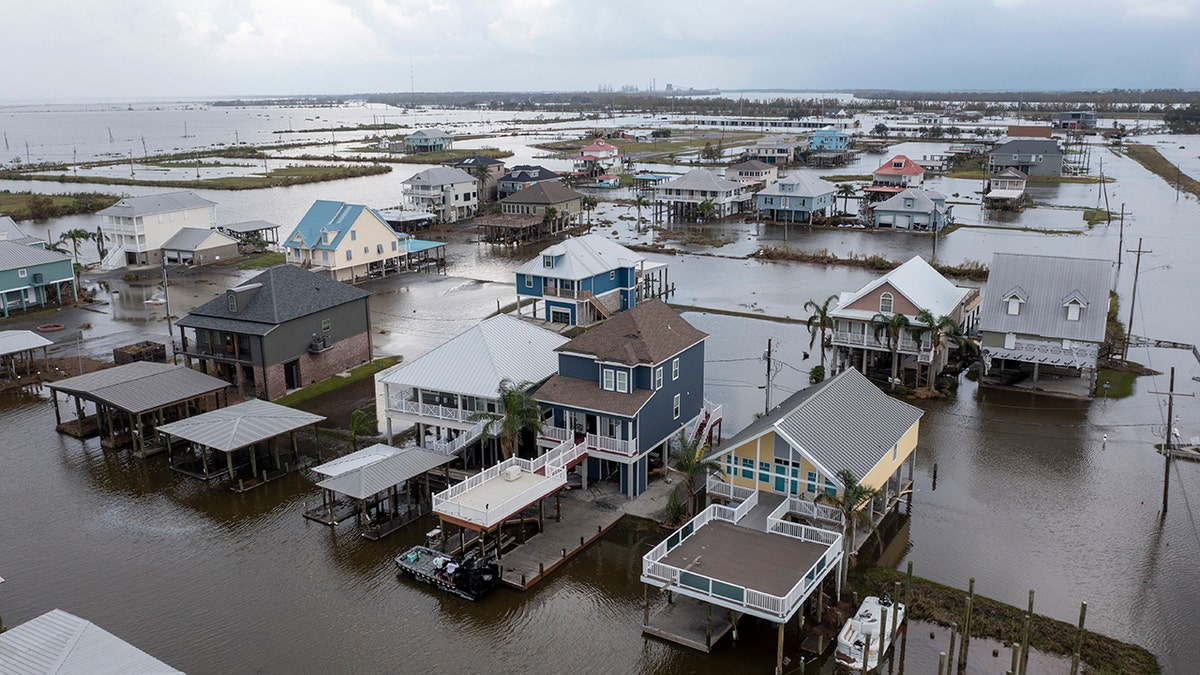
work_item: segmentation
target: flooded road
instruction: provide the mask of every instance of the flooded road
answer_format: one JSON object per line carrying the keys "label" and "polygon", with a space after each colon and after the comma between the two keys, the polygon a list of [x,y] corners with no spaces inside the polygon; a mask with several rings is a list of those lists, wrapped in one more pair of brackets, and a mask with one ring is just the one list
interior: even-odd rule
{"label": "flooded road", "polygon": [[[528,594],[502,591],[475,605],[394,578],[391,558],[433,525],[424,522],[378,544],[306,521],[299,514],[318,495],[306,479],[295,475],[241,496],[172,474],[160,457],[143,463],[52,432],[54,412],[43,396],[10,396],[0,399],[0,495],[6,516],[0,522],[0,610],[11,625],[56,607],[83,615],[187,672],[344,670],[365,672],[492,670],[543,673],[604,670],[621,673],[768,671],[774,659],[774,632],[750,629],[739,646],[724,645],[709,657],[641,636],[640,556],[662,535],[629,521]],[[920,576],[963,588],[973,576],[981,594],[1020,606],[1034,588],[1039,612],[1073,622],[1081,600],[1089,602],[1089,628],[1150,647],[1167,672],[1190,672],[1200,661],[1200,646],[1191,636],[1191,610],[1200,600],[1200,543],[1192,513],[1200,508],[1200,465],[1176,463],[1171,480],[1172,508],[1160,526],[1162,459],[1151,447],[1164,430],[1166,377],[1141,377],[1129,399],[1073,404],[1016,394],[981,392],[964,380],[955,400],[925,402],[912,519],[897,544]],[[649,255],[668,262],[680,304],[802,319],[802,302],[859,287],[876,274],[850,267],[761,262],[742,258],[766,242],[903,258],[932,252],[928,236],[727,223],[703,228],[730,242],[721,248],[693,247],[707,255]],[[1200,206],[1133,162],[1104,150],[1110,202],[1127,204],[1125,249],[1146,238],[1133,333],[1190,343],[1200,338],[1196,296],[1200,272],[1191,259],[1200,248]],[[540,247],[497,248],[456,236],[447,250],[451,277],[415,275],[369,282],[376,352],[415,358],[515,298],[510,271]],[[772,338],[782,367],[772,385],[775,402],[802,386],[816,359],[803,326],[689,311],[687,319],[709,334],[706,394],[726,407],[725,437],[746,425],[764,404],[766,338]],[[1080,210],[1052,207],[1096,205],[1096,185],[1065,184],[1045,187],[1040,202],[1002,229],[963,227],[938,241],[938,258],[946,262],[988,261],[995,250],[1116,258],[1118,225],[1085,227]],[[221,223],[260,218],[289,225],[318,197],[381,205],[397,203],[404,171],[388,175],[265,191],[213,194]],[[162,305],[147,305],[155,287],[119,285],[87,333],[90,339],[123,331],[165,336]],[[202,273],[171,287],[173,311],[193,306],[254,271]],[[1200,370],[1190,352],[1135,348],[1130,357],[1164,373],[1174,364],[1180,391],[1195,391]],[[615,221],[598,230],[624,241],[649,241],[617,217],[634,210],[609,203],[592,216]],[[1200,435],[1200,403],[1180,397],[1175,406],[1182,437]],[[940,642],[910,642],[910,672],[933,671]],[[1116,283],[1126,315],[1134,268],[1129,253]],[[96,220],[79,216],[32,227],[41,236]],[[1047,236],[1021,228],[1078,229],[1080,234]],[[964,196],[973,186],[936,178],[950,188]],[[25,182],[3,182],[0,189],[29,189]],[[139,195],[153,188],[121,188]]]}

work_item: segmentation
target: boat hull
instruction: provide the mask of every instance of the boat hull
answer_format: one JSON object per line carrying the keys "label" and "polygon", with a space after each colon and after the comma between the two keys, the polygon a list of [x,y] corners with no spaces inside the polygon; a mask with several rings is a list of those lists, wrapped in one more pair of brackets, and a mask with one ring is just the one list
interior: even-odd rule
{"label": "boat hull", "polygon": [[[835,657],[838,663],[851,669],[863,672],[871,672],[878,668],[881,659],[892,646],[894,636],[893,627],[897,633],[905,618],[905,609],[902,603],[893,602],[888,598],[882,599],[870,595],[864,601],[855,615],[848,620],[839,633]],[[887,611],[886,626],[882,625],[885,608]]]}
{"label": "boat hull", "polygon": [[473,553],[461,558],[448,555],[424,546],[414,546],[395,559],[398,576],[407,576],[468,600],[476,601],[492,590],[499,582],[499,568],[492,557],[480,559]]}

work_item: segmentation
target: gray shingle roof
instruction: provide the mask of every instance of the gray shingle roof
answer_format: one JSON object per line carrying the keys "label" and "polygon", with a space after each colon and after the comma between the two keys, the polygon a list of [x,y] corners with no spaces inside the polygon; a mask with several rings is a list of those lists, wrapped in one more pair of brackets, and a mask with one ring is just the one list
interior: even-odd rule
{"label": "gray shingle roof", "polygon": [[578,354],[589,354],[602,361],[632,365],[661,363],[706,338],[707,334],[693,327],[674,310],[660,300],[652,299],[638,304],[630,309],[616,313],[610,318],[560,347],[555,351]]}
{"label": "gray shingle roof", "polygon": [[97,212],[102,216],[132,217],[159,214],[212,206],[217,204],[201,197],[190,191],[178,191],[162,194],[137,197],[125,197],[112,206]]}
{"label": "gray shingle roof", "polygon": [[[991,265],[986,292],[980,310],[980,331],[1023,334],[1055,339],[1068,339],[1103,342],[1113,264],[1111,260],[1007,253],[994,253]],[[1064,303],[1073,298],[1085,305],[1078,321],[1069,321]],[[1008,315],[1005,296],[1017,292],[1024,300],[1017,315]]]}
{"label": "gray shingle roof", "polygon": [[59,609],[55,609],[0,634],[0,673],[72,675],[178,674],[182,673],[90,622]]}
{"label": "gray shingle roof", "polygon": [[638,412],[654,394],[655,390],[639,389],[626,393],[601,389],[596,381],[570,377],[555,374],[534,392],[533,397],[537,402],[558,404],[564,406],[614,414],[625,417],[634,417]]}
{"label": "gray shingle roof", "polygon": [[581,199],[584,195],[558,181],[542,181],[524,188],[502,199],[501,203],[516,204],[553,205],[577,199]]}
{"label": "gray shingle roof", "polygon": [[71,260],[70,256],[56,252],[31,246],[15,241],[0,241],[0,271],[23,268],[38,265]]}
{"label": "gray shingle roof", "polygon": [[438,166],[421,171],[403,182],[403,184],[438,186],[461,183],[473,183],[477,180],[468,173],[461,169],[448,166]]}
{"label": "gray shingle roof", "polygon": [[998,155],[1011,154],[1026,154],[1059,155],[1063,154],[1055,140],[1022,138],[1008,141],[992,150],[992,154]]}
{"label": "gray shingle roof", "polygon": [[468,167],[483,166],[492,167],[498,165],[503,166],[504,162],[500,160],[480,155],[466,157],[450,160],[443,164],[455,167]]}
{"label": "gray shingle roof", "polygon": [[137,414],[221,390],[229,385],[225,381],[186,367],[154,362],[135,362],[48,383],[48,387],[52,390],[85,396],[131,413]]}
{"label": "gray shingle roof", "polygon": [[537,165],[517,165],[507,170],[501,180],[515,182],[531,182],[560,179],[560,175],[545,168]]}
{"label": "gray shingle roof", "polygon": [[782,436],[795,448],[803,450],[833,478],[840,470],[849,469],[859,480],[864,477],[923,415],[922,410],[885,394],[857,370],[849,369],[819,384],[797,392],[720,446],[722,453],[772,429]]}
{"label": "gray shingle roof", "polygon": [[186,251],[193,252],[211,236],[215,235],[220,240],[216,245],[223,245],[236,244],[237,240],[217,231],[205,228],[188,228],[184,227],[161,245],[162,249],[173,251]]}
{"label": "gray shingle roof", "polygon": [[[240,332],[264,334],[276,325],[329,308],[368,297],[369,293],[353,286],[334,281],[323,275],[289,265],[281,265],[268,269],[241,285],[261,284],[261,288],[240,307],[238,312],[230,313],[225,293],[196,308],[177,323],[183,327],[217,328],[217,323],[226,322]],[[257,331],[241,329],[251,328],[250,324],[259,324]]]}
{"label": "gray shingle roof", "polygon": [[673,189],[719,191],[733,191],[745,188],[743,184],[720,177],[710,170],[704,169],[695,169],[675,179],[659,186],[659,189]]}
{"label": "gray shingle roof", "polygon": [[157,431],[220,451],[229,452],[323,421],[324,417],[266,401],[252,399],[244,402],[198,415],[157,427]]}

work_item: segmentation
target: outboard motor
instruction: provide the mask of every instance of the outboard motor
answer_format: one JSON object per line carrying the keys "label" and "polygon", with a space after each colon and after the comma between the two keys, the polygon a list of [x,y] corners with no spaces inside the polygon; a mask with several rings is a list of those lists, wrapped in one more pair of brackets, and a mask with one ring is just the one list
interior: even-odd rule
{"label": "outboard motor", "polygon": [[893,605],[893,600],[889,592],[885,590],[882,594],[879,603],[880,605],[885,607]]}

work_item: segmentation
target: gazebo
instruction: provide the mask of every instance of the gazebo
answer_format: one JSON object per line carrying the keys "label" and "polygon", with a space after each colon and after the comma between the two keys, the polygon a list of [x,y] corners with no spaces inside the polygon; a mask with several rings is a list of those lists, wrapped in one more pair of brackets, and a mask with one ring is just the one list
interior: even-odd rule
{"label": "gazebo", "polygon": [[[118,448],[132,444],[135,455],[143,458],[162,449],[153,443],[155,428],[222,405],[222,395],[229,385],[225,381],[185,367],[153,362],[134,362],[49,383],[58,431],[80,438],[101,434],[103,448]],[[63,422],[57,398],[60,391],[75,399],[76,419]],[[93,415],[85,415],[86,402],[92,402],[96,411]]]}
{"label": "gazebo", "polygon": [[[316,485],[325,491],[324,505],[304,513],[306,517],[332,526],[346,519],[352,512],[365,538],[377,541],[427,512],[424,508],[432,502],[429,472],[439,468],[444,468],[457,457],[416,447],[401,449],[377,444],[314,469],[317,473],[330,476]],[[345,495],[350,501],[336,499],[336,495]],[[401,503],[401,485],[405,496]],[[444,478],[449,481],[448,470]],[[335,505],[340,506],[335,515]]]}
{"label": "gazebo", "polygon": [[45,362],[47,355],[47,348],[53,342],[29,330],[5,330],[0,332],[0,375],[11,378],[20,378],[23,365],[24,376],[30,376],[37,350],[41,350],[42,361]]}
{"label": "gazebo", "polygon": [[[285,475],[300,465],[295,431],[307,426],[314,426],[327,418],[266,401],[253,399],[245,402],[158,427],[158,432],[166,436],[169,461],[172,469],[205,481],[225,475],[230,476],[235,491],[243,492]],[[277,438],[288,435],[293,456],[289,462],[281,462]],[[190,450],[192,458],[177,462],[173,453],[176,441],[182,441]],[[225,453],[225,467],[213,459],[215,452]]]}

